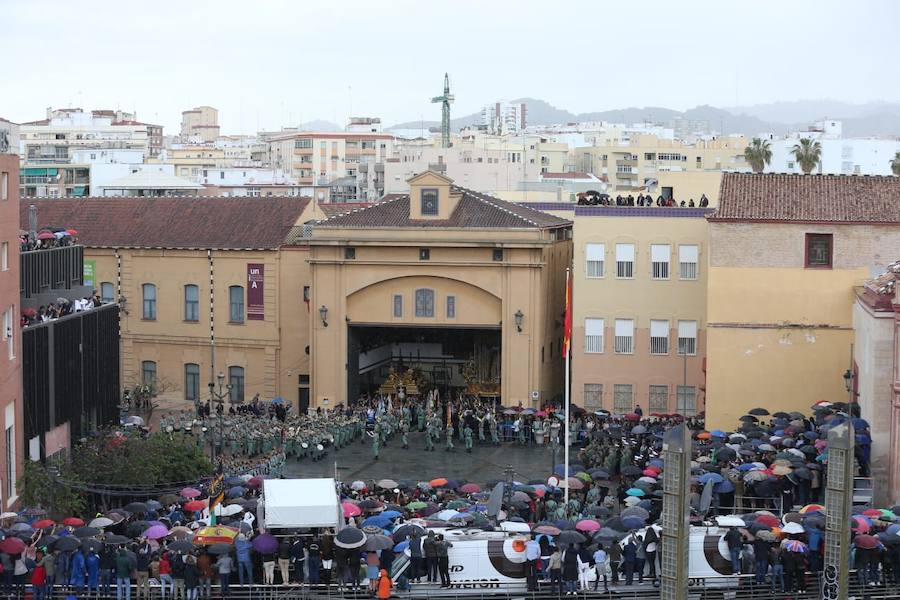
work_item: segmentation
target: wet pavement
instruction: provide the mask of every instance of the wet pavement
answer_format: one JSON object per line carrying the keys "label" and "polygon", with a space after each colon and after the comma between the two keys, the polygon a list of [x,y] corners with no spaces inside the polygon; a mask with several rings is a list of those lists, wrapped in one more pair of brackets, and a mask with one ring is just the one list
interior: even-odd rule
{"label": "wet pavement", "polygon": [[[523,447],[507,443],[498,447],[475,445],[470,455],[466,452],[461,442],[455,441],[456,449],[450,452],[444,451],[444,438],[432,453],[424,450],[424,433],[411,433],[409,437],[410,449],[402,450],[399,438],[392,439],[387,446],[380,449],[379,460],[374,460],[370,436],[366,436],[364,443],[356,442],[337,451],[331,449],[323,460],[314,463],[308,458],[300,460],[288,459],[285,470],[286,477],[335,477],[345,482],[358,479],[377,480],[382,478],[424,480],[440,477],[469,480],[481,484],[491,480],[503,480],[505,466],[512,465],[515,480],[546,479],[552,473],[553,453],[547,446],[537,445]],[[557,464],[562,462],[562,448],[558,448]]]}

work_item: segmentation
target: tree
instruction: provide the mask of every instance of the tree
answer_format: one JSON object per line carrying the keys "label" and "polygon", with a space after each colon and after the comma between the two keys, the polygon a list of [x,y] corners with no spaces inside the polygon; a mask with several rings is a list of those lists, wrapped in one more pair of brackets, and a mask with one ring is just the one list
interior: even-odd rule
{"label": "tree", "polygon": [[814,170],[821,160],[821,143],[811,139],[805,138],[793,147],[792,153],[804,174],[809,174]]}
{"label": "tree", "polygon": [[896,176],[900,176],[900,151],[895,153],[895,157],[890,162],[892,173]]}
{"label": "tree", "polygon": [[744,156],[754,173],[761,173],[767,165],[771,162],[772,153],[768,141],[758,138],[754,138],[751,142],[745,149]]}
{"label": "tree", "polygon": [[63,485],[56,481],[49,471],[51,467],[36,461],[28,460],[24,463],[22,475],[17,481],[17,489],[21,490],[20,495],[20,503],[25,507],[35,508],[39,507],[47,510],[50,517],[56,519],[81,514],[86,505],[84,497],[76,491]]}

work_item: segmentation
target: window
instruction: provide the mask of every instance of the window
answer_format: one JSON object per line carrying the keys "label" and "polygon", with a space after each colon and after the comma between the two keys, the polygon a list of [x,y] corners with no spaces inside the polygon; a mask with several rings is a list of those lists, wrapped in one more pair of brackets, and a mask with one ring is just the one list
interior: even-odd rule
{"label": "window", "polygon": [[308,149],[312,148],[313,144],[313,139],[300,139],[295,141],[294,147],[298,149]]}
{"label": "window", "polygon": [[3,322],[2,339],[6,342],[7,348],[7,355],[9,360],[13,360],[15,357],[15,349],[14,342],[15,336],[14,313],[14,307],[10,306],[3,314]]}
{"label": "window", "polygon": [[697,321],[678,321],[678,355],[696,355]]}
{"label": "window", "polygon": [[602,401],[603,385],[594,383],[584,383],[584,406],[587,410],[592,408],[597,409],[602,408]]}
{"label": "window", "polygon": [[696,280],[698,276],[698,263],[699,247],[696,245],[679,245],[680,279],[687,280]]}
{"label": "window", "polygon": [[649,385],[649,411],[652,413],[668,413],[668,385]]}
{"label": "window", "polygon": [[244,398],[245,380],[244,367],[232,366],[228,370],[228,383],[232,386],[230,392],[230,402],[235,403],[243,402]]}
{"label": "window", "polygon": [[632,278],[635,255],[635,249],[633,244],[616,244],[616,278]]}
{"label": "window", "polygon": [[348,247],[344,249],[344,256],[345,260],[354,260],[356,257],[356,249],[352,247]]}
{"label": "window", "polygon": [[455,300],[455,296],[447,296],[446,301],[446,317],[449,319],[455,319],[456,314]]}
{"label": "window", "polygon": [[191,363],[187,363],[184,368],[185,370],[185,376],[184,391],[186,400],[195,401],[199,401],[200,379],[200,369],[198,364]]}
{"label": "window", "polygon": [[4,201],[8,200],[8,172],[3,172],[0,175],[0,200]]}
{"label": "window", "polygon": [[415,292],[415,317],[434,317],[434,291],[429,289],[417,289]]}
{"label": "window", "polygon": [[696,413],[696,388],[693,386],[687,386],[679,385],[677,388],[677,401],[676,412],[684,416],[694,416]]}
{"label": "window", "polygon": [[396,318],[402,318],[403,314],[403,300],[402,295],[397,294],[393,296],[393,316]]}
{"label": "window", "polygon": [[650,320],[650,353],[657,355],[664,355],[668,353],[669,337],[669,322],[666,320]]}
{"label": "window", "polygon": [[421,248],[419,251],[419,259],[425,261],[430,260],[430,249],[426,248]]}
{"label": "window", "polygon": [[421,189],[420,196],[420,204],[421,214],[424,216],[437,216],[439,213],[439,190],[431,188]]}
{"label": "window", "polygon": [[589,318],[585,320],[585,353],[602,353],[604,348],[604,319]]}
{"label": "window", "polygon": [[11,503],[12,499],[16,496],[16,445],[15,422],[15,413],[14,404],[10,403],[5,410],[5,420],[6,426],[5,433],[6,455],[6,490],[7,502]]}
{"label": "window", "polygon": [[492,255],[493,261],[499,262],[504,260],[504,254],[503,249],[498,248],[494,248],[496,249],[493,249],[493,257]]}
{"label": "window", "polygon": [[100,286],[101,298],[102,303],[111,303],[115,302],[114,287],[113,283],[109,282],[101,282]]}
{"label": "window", "polygon": [[157,290],[155,284],[142,284],[143,304],[143,319],[148,320],[155,320],[157,313]]}
{"label": "window", "polygon": [[199,289],[197,285],[188,284],[184,286],[184,320],[187,321],[194,322],[199,321]]}
{"label": "window", "polygon": [[823,268],[828,269],[832,268],[832,260],[833,238],[832,234],[816,234],[806,233],[805,268]]}
{"label": "window", "polygon": [[310,302],[311,298],[311,289],[309,285],[304,285],[302,293],[303,301],[307,303]]}
{"label": "window", "polygon": [[142,371],[142,378],[141,380],[144,385],[152,385],[156,383],[157,379],[157,363],[153,361],[142,361],[141,365]]}
{"label": "window", "polygon": [[621,354],[629,354],[633,353],[634,323],[633,319],[615,319],[615,352]]}
{"label": "window", "polygon": [[586,246],[586,263],[587,269],[586,276],[589,278],[600,278],[604,277],[605,263],[605,244],[599,243],[588,243]]}
{"label": "window", "polygon": [[613,412],[616,414],[626,414],[632,412],[633,406],[633,389],[631,384],[614,384],[614,401]]}
{"label": "window", "polygon": [[651,244],[651,275],[653,279],[669,279],[669,263],[671,250],[669,244]]}
{"label": "window", "polygon": [[0,245],[0,271],[6,271],[9,269],[8,258],[8,242],[3,242]]}
{"label": "window", "polygon": [[242,286],[229,286],[229,321],[232,323],[244,323],[244,290]]}

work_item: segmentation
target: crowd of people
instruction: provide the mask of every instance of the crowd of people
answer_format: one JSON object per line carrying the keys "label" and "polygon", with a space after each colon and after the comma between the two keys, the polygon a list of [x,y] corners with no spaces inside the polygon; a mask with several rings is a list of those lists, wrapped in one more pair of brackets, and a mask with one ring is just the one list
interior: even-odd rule
{"label": "crowd of people", "polygon": [[[87,522],[77,517],[49,521],[40,509],[1,515],[0,563],[7,594],[31,585],[36,598],[47,598],[54,589],[75,595],[116,592],[118,598],[168,597],[209,598],[214,586],[227,598],[233,585],[262,584],[328,586],[387,594],[420,581],[452,586],[449,567],[453,544],[441,535],[456,528],[501,529],[525,542],[524,577],[529,588],[569,593],[655,581],[660,571],[663,455],[662,438],[672,426],[684,423],[692,434],[691,524],[720,527],[733,572],[777,591],[807,591],[807,572],[822,569],[825,508],[822,504],[829,429],[851,418],[856,430],[857,470],[864,473],[870,441],[867,422],[848,415],[844,404],[817,403],[810,415],[753,409],[734,431],[705,430],[702,418],[655,414],[645,417],[639,405],[630,415],[612,415],[573,408],[570,426],[578,457],[548,474],[521,481],[475,483],[438,478],[427,481],[393,480],[339,482],[337,490],[346,524],[340,531],[312,530],[276,537],[256,525],[260,486],[266,477],[278,477],[298,430],[307,435],[317,428],[335,446],[367,435],[378,441],[386,428],[403,437],[411,428],[454,427],[484,432],[484,444],[493,443],[491,422],[530,422],[530,440],[543,435],[545,421],[558,424],[563,414],[551,406],[542,411],[496,410],[473,399],[443,400],[432,394],[431,406],[385,398],[369,400],[356,407],[301,416],[256,399],[244,408],[221,415],[241,437],[222,439],[223,495],[212,498],[219,526],[211,527],[209,491],[203,485],[101,512]],[[851,560],[861,585],[900,583],[900,506],[889,509],[857,509],[852,516]],[[210,431],[219,415],[166,414],[158,434],[192,433],[198,427]],[[495,513],[488,507],[499,492],[501,503]],[[250,464],[266,465],[253,472],[241,472]],[[398,558],[410,564],[405,570],[395,569]],[[550,435],[561,435],[562,427],[549,427]]]}
{"label": "crowd of people", "polygon": [[577,204],[581,205],[592,206],[598,205],[603,206],[677,207],[699,207],[704,208],[709,206],[709,201],[705,194],[702,194],[697,204],[692,197],[687,201],[683,200],[679,201],[673,197],[660,195],[654,200],[650,194],[639,193],[636,199],[631,193],[624,197],[620,194],[613,198],[608,194],[584,192],[578,194]]}
{"label": "crowd of people", "polygon": [[61,297],[45,306],[41,305],[38,309],[27,307],[21,311],[20,326],[25,327],[51,321],[72,314],[100,307],[103,303],[98,292],[94,290],[91,295],[80,298],[69,299]]}
{"label": "crowd of people", "polygon": [[54,227],[46,227],[32,234],[24,234],[20,236],[20,248],[21,252],[26,252],[44,250],[75,245],[78,243],[77,234],[76,230],[70,228]]}

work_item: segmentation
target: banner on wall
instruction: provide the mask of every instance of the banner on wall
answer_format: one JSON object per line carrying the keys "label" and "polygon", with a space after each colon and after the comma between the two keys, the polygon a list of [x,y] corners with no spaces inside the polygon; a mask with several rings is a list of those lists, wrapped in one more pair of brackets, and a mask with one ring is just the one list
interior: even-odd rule
{"label": "banner on wall", "polygon": [[247,263],[247,318],[250,320],[264,320],[264,264]]}
{"label": "banner on wall", "polygon": [[95,281],[96,261],[92,260],[87,260],[83,262],[83,285],[92,289],[95,289]]}

